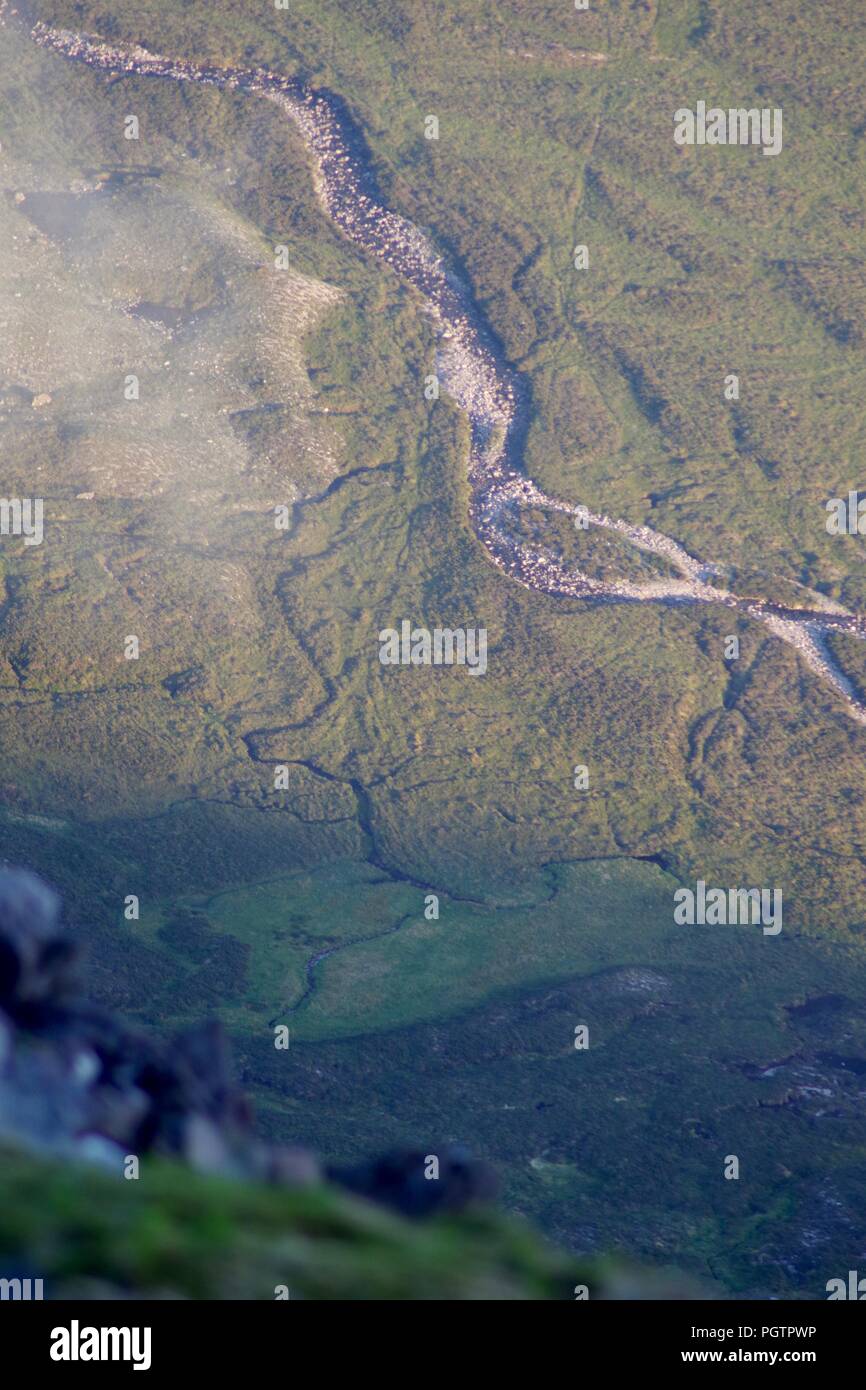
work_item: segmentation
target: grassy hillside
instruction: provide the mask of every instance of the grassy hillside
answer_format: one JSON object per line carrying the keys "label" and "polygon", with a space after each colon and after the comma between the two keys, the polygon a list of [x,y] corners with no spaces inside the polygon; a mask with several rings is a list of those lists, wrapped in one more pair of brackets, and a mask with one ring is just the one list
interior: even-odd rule
{"label": "grassy hillside", "polygon": [[[5,1151],[3,1157],[0,1268],[8,1278],[25,1265],[44,1280],[45,1298],[101,1298],[132,1295],[139,1298],[360,1300],[379,1299],[573,1299],[575,1283],[584,1282],[593,1296],[614,1296],[634,1279],[627,1270],[575,1262],[542,1245],[531,1232],[487,1213],[418,1226],[325,1187],[284,1192],[195,1176],[168,1165],[145,1170],[137,1183],[125,1183],[93,1173],[54,1166]],[[663,1292],[665,1282],[637,1276],[635,1288]]]}
{"label": "grassy hillside", "polygon": [[[2,398],[5,492],[46,497],[46,544],[2,543],[0,854],[56,881],[91,952],[101,994],[156,1028],[218,1010],[235,1030],[269,1130],[343,1158],[434,1125],[497,1159],[510,1201],[576,1250],[622,1248],[718,1277],[737,1290],[812,1295],[849,1260],[860,1224],[861,1113],[866,732],[767,630],[720,610],[593,608],[522,591],[491,567],[467,520],[466,424],[445,398],[430,406],[421,388],[434,356],[429,325],[395,275],[342,241],[317,208],[303,149],[276,110],[238,95],[99,75],[38,51],[9,23],[0,80],[4,244]],[[507,360],[524,374],[532,396],[525,467],[545,488],[665,532],[733,572],[741,591],[791,595],[800,582],[866,610],[861,538],[828,536],[823,501],[861,483],[863,364],[863,20],[844,0],[825,3],[820,20],[793,0],[591,5],[390,4],[295,0],[287,12],[262,4],[39,0],[40,18],[200,61],[262,63],[340,92],[364,131],[387,202],[422,225],[468,280]],[[786,927],[778,940],[744,928],[675,928],[672,891],[697,880],[783,888]],[[382,668],[375,634],[400,619],[488,628],[489,672]],[[784,152],[675,147],[672,111],[698,100],[784,107]],[[866,683],[862,643],[836,643],[844,668]],[[275,1058],[270,1024],[290,1021],[293,1047]],[[742,1156],[740,1183],[722,1180],[726,1154]],[[290,247],[290,272],[273,271],[274,244]],[[724,376],[739,373],[740,401],[724,401]],[[139,114],[140,141],[123,140],[126,113]],[[123,399],[126,373],[140,376],[141,400]],[[591,1026],[587,1055],[571,1045],[579,1023]],[[123,659],[126,634],[141,636],[139,661]],[[141,897],[140,921],[123,919],[126,895]],[[273,506],[291,507],[290,530],[275,530]],[[741,659],[725,662],[724,637],[737,632]],[[590,247],[589,271],[573,268],[576,244]],[[440,140],[423,139],[428,113],[440,117]],[[589,766],[589,790],[574,789],[574,765]],[[290,789],[274,791],[274,766],[286,764]],[[439,920],[423,916],[428,893],[440,896]]]}

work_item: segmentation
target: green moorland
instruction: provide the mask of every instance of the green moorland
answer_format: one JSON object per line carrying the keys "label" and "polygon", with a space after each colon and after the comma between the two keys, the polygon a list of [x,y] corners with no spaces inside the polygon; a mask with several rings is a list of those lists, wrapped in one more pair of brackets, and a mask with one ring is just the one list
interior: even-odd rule
{"label": "green moorland", "polygon": [[[3,495],[45,497],[45,544],[0,539],[0,856],[39,869],[61,888],[102,997],[157,1029],[219,1011],[231,1026],[266,1130],[345,1161],[398,1139],[465,1138],[501,1168],[508,1202],[577,1251],[617,1249],[707,1275],[733,1291],[816,1297],[862,1243],[862,1004],[866,988],[866,731],[767,629],[712,608],[597,608],[526,592],[494,570],[468,525],[465,422],[449,403],[422,397],[435,346],[412,292],[341,238],[318,210],[303,149],[276,109],[241,95],[98,74],[39,51],[10,18],[0,38],[0,434]],[[466,278],[506,357],[532,389],[525,467],[548,490],[665,532],[726,567],[739,590],[803,602],[802,584],[866,611],[862,539],[826,533],[824,502],[863,483],[863,61],[866,21],[844,0],[813,9],[787,0],[626,4],[336,3],[38,0],[42,19],[199,61],[268,65],[341,93],[364,131],[386,202],[425,227]],[[381,667],[376,633],[401,621],[488,628],[488,674]],[[783,153],[675,147],[672,112],[697,101],[784,108]],[[783,889],[784,930],[674,926],[672,892],[696,881]],[[559,528],[554,540],[604,573],[652,574],[649,559]],[[851,678],[866,688],[866,647],[846,637],[833,646]],[[290,1051],[274,1051],[272,1022],[291,1023]],[[723,1180],[727,1154],[740,1156],[740,1182]],[[290,270],[274,270],[273,245],[289,246]],[[740,375],[740,400],[723,399],[727,373]],[[123,139],[127,113],[139,116],[140,140]],[[728,634],[740,635],[740,660],[723,659]],[[575,245],[589,246],[589,270],[573,268]],[[440,117],[439,141],[423,138],[428,113]],[[140,897],[140,920],[123,918],[128,894]],[[289,507],[289,530],[274,527],[274,506]],[[589,1050],[573,1048],[578,1025],[590,1027]]]}

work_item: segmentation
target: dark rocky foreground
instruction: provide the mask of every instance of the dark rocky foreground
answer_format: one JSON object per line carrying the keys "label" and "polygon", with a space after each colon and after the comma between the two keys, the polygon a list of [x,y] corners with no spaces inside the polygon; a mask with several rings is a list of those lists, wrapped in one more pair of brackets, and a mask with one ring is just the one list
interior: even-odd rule
{"label": "dark rocky foreground", "polygon": [[[95,1298],[486,1300],[695,1297],[708,1295],[677,1276],[630,1270],[620,1262],[579,1259],[547,1247],[530,1229],[501,1215],[490,1202],[495,1186],[492,1171],[456,1146],[433,1146],[362,1161],[354,1169],[327,1173],[307,1150],[270,1145],[255,1137],[250,1103],[232,1078],[229,1048],[219,1025],[210,1022],[163,1043],[148,1037],[88,1001],[82,986],[83,966],[61,922],[59,898],[27,870],[0,869],[0,1281],[42,1280],[46,1299]],[[439,1153],[439,1180],[424,1177],[430,1153]]]}
{"label": "dark rocky foreground", "polygon": [[[0,1137],[52,1156],[92,1163],[122,1178],[131,1160],[155,1155],[180,1159],[196,1171],[291,1185],[311,1184],[327,1178],[362,1196],[377,1200],[412,1217],[440,1210],[458,1210],[474,1200],[491,1198],[497,1190],[493,1172],[457,1145],[441,1145],[387,1154],[350,1169],[324,1172],[311,1151],[267,1144],[256,1138],[252,1105],[234,1081],[228,1042],[220,1024],[212,1020],[163,1042],[150,1037],[88,1001],[82,985],[82,962],[60,920],[60,899],[47,885],[26,870],[0,869]],[[438,1158],[439,1178],[424,1178],[428,1154]]]}

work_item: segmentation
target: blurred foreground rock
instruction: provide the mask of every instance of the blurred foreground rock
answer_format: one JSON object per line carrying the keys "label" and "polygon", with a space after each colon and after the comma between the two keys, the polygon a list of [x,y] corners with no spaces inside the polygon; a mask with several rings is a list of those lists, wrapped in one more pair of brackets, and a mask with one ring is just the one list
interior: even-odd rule
{"label": "blurred foreground rock", "polygon": [[[54,892],[27,871],[0,869],[0,1279],[43,1279],[46,1298],[501,1300],[600,1298],[675,1298],[708,1296],[677,1276],[628,1269],[616,1261],[577,1259],[552,1249],[523,1224],[502,1216],[489,1204],[496,1184],[491,1170],[458,1145],[405,1150],[324,1174],[308,1150],[265,1144],[255,1136],[250,1104],[233,1081],[228,1046],[221,1028],[211,1022],[160,1044],[88,1002],[81,990],[77,957],[60,922],[60,904]],[[433,1158],[439,1166],[436,1182],[424,1176]],[[136,1174],[129,1174],[129,1156],[143,1159]]]}
{"label": "blurred foreground rock", "polygon": [[[265,1144],[256,1137],[251,1104],[234,1082],[228,1041],[219,1023],[207,1022],[161,1043],[88,1002],[82,989],[78,956],[61,922],[59,897],[27,870],[0,869],[0,1135],[49,1154],[97,1162],[121,1174],[128,1156],[164,1155],[181,1159],[197,1171],[294,1185],[322,1180],[318,1161],[308,1150]],[[428,1150],[396,1152],[349,1170],[329,1173],[331,1180],[413,1217],[460,1209],[468,1203],[495,1195],[493,1172],[457,1145],[434,1148],[441,1169],[436,1182],[424,1178]]]}

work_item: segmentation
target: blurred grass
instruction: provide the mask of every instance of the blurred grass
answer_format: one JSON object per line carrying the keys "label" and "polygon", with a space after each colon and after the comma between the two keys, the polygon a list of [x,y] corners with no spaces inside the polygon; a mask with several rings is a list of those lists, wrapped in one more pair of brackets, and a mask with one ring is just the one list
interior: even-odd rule
{"label": "blurred grass", "polygon": [[[4,1149],[0,1171],[0,1273],[24,1266],[44,1281],[47,1298],[130,1296],[141,1298],[275,1299],[277,1286],[287,1285],[290,1298],[339,1300],[510,1299],[570,1298],[576,1283],[587,1282],[592,1296],[612,1292],[625,1273],[601,1261],[580,1263],[546,1246],[529,1228],[486,1209],[416,1225],[329,1187],[278,1189],[201,1177],[172,1164],[145,1164],[137,1181],[106,1177],[88,1169],[48,1163]],[[646,1276],[645,1287],[663,1289],[666,1281]]]}
{"label": "blurred grass", "polygon": [[[56,404],[44,415],[12,395],[4,460],[7,492],[45,490],[49,542],[23,555],[5,545],[0,698],[2,855],[38,867],[61,886],[75,930],[89,943],[98,993],[156,1028],[214,1008],[239,1030],[274,1133],[309,1136],[328,1155],[425,1128],[475,1135],[506,1171],[509,1199],[576,1249],[595,1241],[716,1270],[739,1290],[822,1288],[821,1260],[845,1261],[861,1200],[862,1111],[815,1053],[862,1052],[866,734],[784,645],[721,609],[592,609],[523,592],[491,568],[467,521],[466,426],[444,399],[428,411],[418,387],[434,351],[429,326],[396,276],[343,241],[316,207],[303,148],[276,110],[245,97],[93,74],[21,44],[4,68],[0,97],[10,274],[26,277],[27,390],[50,389]],[[672,534],[702,556],[734,567],[733,587],[796,602],[798,582],[866,608],[863,539],[827,536],[823,501],[863,482],[863,13],[843,0],[813,10],[792,0],[593,5],[294,1],[290,12],[225,3],[40,0],[40,16],[202,61],[263,63],[340,91],[364,130],[387,202],[424,226],[466,276],[508,359],[526,374],[533,397],[525,466],[548,489]],[[131,290],[170,308],[213,311],[214,332],[194,338],[199,434],[212,445],[184,453],[188,434],[105,427],[116,374],[142,359],[170,426],[185,397],[163,386],[164,337],[117,311]],[[786,908],[781,940],[675,937],[668,913],[673,881],[780,885]],[[489,674],[382,671],[375,638],[380,626],[419,620],[488,627]],[[729,148],[676,151],[671,112],[701,96],[725,104],[783,105],[786,146],[777,160]],[[289,1066],[276,1075],[267,1021],[319,939],[355,935],[354,913],[384,930],[417,904],[418,925],[326,960]],[[97,238],[42,240],[13,191],[58,191],[99,173],[122,176]],[[235,235],[266,268],[275,241],[289,244],[293,270],[341,292],[318,323],[273,314],[236,262]],[[749,1069],[803,1049],[842,1113],[816,1118],[787,1076],[746,1080]],[[601,969],[662,966],[671,990],[619,1009],[599,999]],[[191,905],[212,915],[210,959],[194,961],[165,926]],[[590,1005],[606,1042],[579,1072],[561,1050]],[[164,498],[144,488],[129,439],[174,469]],[[830,992],[846,996],[845,1012],[808,1026],[789,1010]],[[718,1153],[748,1152],[749,1183],[720,1185]],[[442,893],[443,920],[426,924],[409,877]],[[863,645],[842,637],[831,644],[856,680],[865,681]],[[286,794],[273,794],[274,762],[310,760]],[[274,533],[269,505],[298,499],[289,534]],[[143,661],[118,661],[123,633],[143,628]],[[141,927],[120,918],[125,893],[141,892]],[[294,370],[268,385],[269,366],[291,346]],[[139,145],[121,139],[127,110],[143,120]],[[615,861],[662,855],[668,875]],[[218,409],[278,404],[227,424]],[[740,402],[723,401],[727,371],[741,375]],[[590,793],[574,793],[574,764],[590,766]],[[573,247],[590,245],[590,272],[573,270]],[[440,141],[422,139],[426,113],[440,115]],[[740,662],[722,658],[728,633],[741,636]],[[831,1244],[808,1244],[818,1210]],[[41,328],[62,325],[52,359]],[[213,360],[223,335],[237,355]]]}

